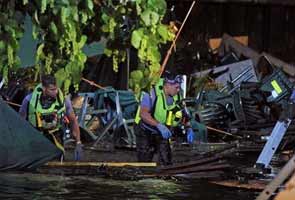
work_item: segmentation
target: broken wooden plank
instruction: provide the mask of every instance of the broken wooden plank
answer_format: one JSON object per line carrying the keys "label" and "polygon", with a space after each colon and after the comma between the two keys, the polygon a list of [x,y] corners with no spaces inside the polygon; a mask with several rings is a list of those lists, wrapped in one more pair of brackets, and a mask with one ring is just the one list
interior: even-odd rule
{"label": "broken wooden plank", "polygon": [[227,180],[223,181],[210,181],[210,183],[214,183],[215,184],[224,186],[228,187],[237,188],[247,189],[256,190],[263,190],[265,187],[269,182],[264,180],[249,180],[245,183],[243,183],[237,180]]}
{"label": "broken wooden plank", "polygon": [[254,61],[255,67],[257,63],[260,56],[259,53],[248,47],[244,45],[236,40],[231,36],[227,34],[224,34],[222,37],[222,41],[220,46],[218,50],[218,53],[220,57],[224,57],[226,54],[226,53],[231,51],[234,50],[234,51],[239,57],[242,55],[245,57],[250,58]]}
{"label": "broken wooden plank", "polygon": [[224,57],[225,56],[227,52],[234,51],[239,57],[242,55],[247,58],[248,58],[252,59],[255,66],[258,64],[260,57],[265,56],[271,63],[272,64],[279,68],[280,68],[286,73],[291,76],[295,76],[295,65],[292,65],[285,62],[265,52],[264,52],[260,54],[252,49],[244,45],[238,41],[236,40],[231,36],[227,34],[223,34],[222,41],[220,46],[218,49],[218,53],[220,57]]}
{"label": "broken wooden plank", "polygon": [[271,63],[277,67],[282,69],[285,72],[291,76],[295,76],[295,65],[292,65],[285,62],[265,52],[264,52],[260,55],[262,56],[266,56]]}
{"label": "broken wooden plank", "polygon": [[61,167],[98,167],[102,166],[113,167],[156,167],[157,165],[157,163],[153,162],[49,162],[44,166],[51,167],[56,167],[54,168]]}
{"label": "broken wooden plank", "polygon": [[[213,50],[217,49],[220,45],[222,41],[222,38],[213,38],[209,39],[209,47]],[[248,46],[248,42],[249,40],[248,36],[234,36],[233,38],[242,44],[246,46]]]}
{"label": "broken wooden plank", "polygon": [[260,194],[256,199],[257,200],[265,200],[269,199],[282,183],[294,172],[295,166],[295,154],[283,168],[275,178],[276,179],[272,180]]}
{"label": "broken wooden plank", "polygon": [[295,196],[295,173],[293,173],[293,174],[289,181],[286,183],[285,188],[284,190],[281,190],[275,198],[275,200],[293,200]]}
{"label": "broken wooden plank", "polygon": [[201,166],[194,167],[182,169],[172,170],[164,171],[158,174],[161,175],[167,175],[184,174],[199,172],[203,172],[205,171],[207,172],[217,170],[224,170],[229,168],[232,167],[230,164],[226,164],[225,162],[220,162],[220,164],[217,163],[217,162],[213,164],[214,165],[209,164]]}
{"label": "broken wooden plank", "polygon": [[187,168],[194,166],[208,163],[218,160],[223,157],[217,155],[217,156],[212,157],[208,158],[205,158],[194,161],[192,161],[184,163],[171,165],[170,166],[160,167],[159,170],[164,171],[169,170],[173,170]]}
{"label": "broken wooden plank", "polygon": [[223,175],[224,177],[225,172],[221,170],[213,170],[215,171],[210,171],[210,173],[206,172],[198,172],[183,174],[178,174],[173,176],[176,177],[186,179],[212,179],[210,180],[215,179],[213,180],[220,179]]}

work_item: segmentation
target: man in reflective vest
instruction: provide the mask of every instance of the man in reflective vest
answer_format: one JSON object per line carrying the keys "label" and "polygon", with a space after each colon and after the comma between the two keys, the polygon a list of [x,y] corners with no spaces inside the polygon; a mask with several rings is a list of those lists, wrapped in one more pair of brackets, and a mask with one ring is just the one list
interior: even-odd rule
{"label": "man in reflective vest", "polygon": [[[136,138],[137,154],[137,158],[139,162],[151,162],[155,153],[158,152],[159,164],[164,165],[172,164],[172,158],[169,139],[173,134],[169,128],[177,125],[177,118],[179,121],[179,113],[180,109],[177,104],[181,100],[180,91],[180,85],[183,81],[181,76],[173,74],[167,71],[166,71],[163,78],[157,83],[149,93],[144,93],[135,119],[136,126],[135,127]],[[194,141],[195,135],[191,127],[187,127],[187,139],[190,144]]]}
{"label": "man in reflective vest", "polygon": [[69,121],[72,133],[76,141],[75,156],[75,160],[80,160],[82,156],[82,146],[80,138],[80,132],[79,125],[74,112],[72,106],[70,99],[63,96],[63,94],[59,88],[57,88],[56,81],[55,77],[50,75],[44,75],[42,78],[42,83],[36,86],[33,92],[25,97],[22,103],[21,107],[19,111],[21,117],[29,121],[34,127],[43,132],[46,137],[55,144],[58,148],[64,152],[63,142],[64,138],[64,134],[62,128],[62,126],[65,121]]}

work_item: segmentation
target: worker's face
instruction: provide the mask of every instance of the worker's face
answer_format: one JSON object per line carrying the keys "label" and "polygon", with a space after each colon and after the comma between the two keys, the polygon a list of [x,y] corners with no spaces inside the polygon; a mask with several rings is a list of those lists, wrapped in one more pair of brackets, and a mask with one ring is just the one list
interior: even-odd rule
{"label": "worker's face", "polygon": [[58,89],[56,85],[50,84],[46,87],[43,87],[43,93],[44,95],[55,99],[56,98],[58,93]]}
{"label": "worker's face", "polygon": [[167,83],[167,94],[171,96],[173,96],[177,95],[180,90],[180,84],[178,83],[170,84],[172,83]]}

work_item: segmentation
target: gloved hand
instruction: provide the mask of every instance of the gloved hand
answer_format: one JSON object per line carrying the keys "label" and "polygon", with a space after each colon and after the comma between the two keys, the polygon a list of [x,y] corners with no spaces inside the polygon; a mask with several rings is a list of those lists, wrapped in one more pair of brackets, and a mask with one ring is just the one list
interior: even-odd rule
{"label": "gloved hand", "polygon": [[166,139],[170,138],[172,134],[170,130],[164,125],[160,123],[157,125],[157,128],[160,132],[163,138]]}
{"label": "gloved hand", "polygon": [[83,155],[83,147],[82,149],[83,145],[81,143],[77,143],[75,149],[74,153],[74,157],[75,161],[80,161],[82,159]]}
{"label": "gloved hand", "polygon": [[188,128],[190,129],[187,129],[187,142],[191,144],[193,143],[196,138],[196,137],[195,133],[194,133],[192,128]]}

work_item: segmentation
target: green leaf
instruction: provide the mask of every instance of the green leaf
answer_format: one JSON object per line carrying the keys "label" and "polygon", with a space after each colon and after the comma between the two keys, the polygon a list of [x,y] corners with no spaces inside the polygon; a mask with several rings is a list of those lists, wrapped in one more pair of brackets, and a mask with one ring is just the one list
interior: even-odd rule
{"label": "green leaf", "polygon": [[56,0],[48,0],[48,4],[49,4],[51,9],[54,8],[54,1]]}
{"label": "green leaf", "polygon": [[161,59],[161,55],[158,48],[155,46],[149,46],[147,49],[147,56],[149,59],[150,60],[154,63],[159,63]]}
{"label": "green leaf", "polygon": [[13,52],[14,52],[12,47],[10,46],[12,45],[8,45],[7,48],[8,63],[9,67],[11,67],[12,68],[14,64],[14,57]]}
{"label": "green leaf", "polygon": [[109,31],[109,26],[106,24],[104,24],[101,28],[102,31],[106,33],[111,31]]}
{"label": "green leaf", "polygon": [[76,7],[72,7],[72,12],[71,13],[75,22],[79,22],[79,15],[78,8]]}
{"label": "green leaf", "polygon": [[4,67],[3,69],[2,67],[2,75],[6,83],[7,81],[8,83],[8,67]]}
{"label": "green leaf", "polygon": [[80,12],[81,20],[82,23],[85,24],[87,23],[88,18],[88,14],[84,12]]}
{"label": "green leaf", "polygon": [[69,90],[71,83],[71,79],[68,78],[64,80],[63,85],[63,92],[66,96],[69,92]]}
{"label": "green leaf", "polygon": [[61,17],[60,15],[62,23],[63,24],[65,25],[67,22],[67,18],[68,18],[70,13],[70,9],[65,7],[62,7],[61,10]]}
{"label": "green leaf", "polygon": [[0,52],[4,50],[5,48],[5,43],[2,41],[0,41]]}
{"label": "green leaf", "polygon": [[82,35],[84,36],[81,36],[79,43],[78,41],[79,47],[80,49],[83,48],[83,47],[85,44],[87,40],[87,36],[86,35]]}
{"label": "green leaf", "polygon": [[108,22],[110,17],[105,13],[103,13],[101,17],[101,18],[105,24],[106,23]]}
{"label": "green leaf", "polygon": [[147,7],[151,9],[153,11],[157,12],[160,16],[164,16],[166,12],[167,8],[167,4],[165,0],[148,0],[147,3]]}
{"label": "green leaf", "polygon": [[45,61],[45,73],[47,74],[51,74],[52,70],[51,66],[53,61],[53,55],[54,54],[50,53],[46,56]]}
{"label": "green leaf", "polygon": [[134,84],[139,84],[142,78],[143,79],[144,77],[143,72],[140,70],[135,70],[131,72],[130,77],[133,81]]}
{"label": "green leaf", "polygon": [[28,4],[28,0],[23,0],[23,5],[24,5]]}
{"label": "green leaf", "polygon": [[32,33],[33,39],[37,40],[38,38],[39,32],[37,26],[34,24],[33,23],[32,29]]}
{"label": "green leaf", "polygon": [[133,46],[134,47],[137,49],[140,47],[141,41],[143,37],[144,33],[144,31],[141,27],[141,29],[134,30],[132,33],[131,39],[131,43]]}
{"label": "green leaf", "polygon": [[61,2],[63,5],[64,6],[68,6],[70,4],[69,1],[70,0],[61,0]]}
{"label": "green leaf", "polygon": [[155,25],[159,23],[160,17],[156,12],[152,12],[150,13],[151,25]]}
{"label": "green leaf", "polygon": [[93,10],[94,4],[93,6],[93,1],[91,0],[86,0],[86,4],[88,9],[91,10]]}
{"label": "green leaf", "polygon": [[164,25],[162,24],[157,27],[157,31],[160,36],[163,40],[163,42],[172,41],[174,37],[174,34],[170,32],[170,31],[167,25]]}
{"label": "green leaf", "polygon": [[82,52],[78,54],[78,59],[81,64],[84,64],[86,62],[87,58],[87,56]]}
{"label": "green leaf", "polygon": [[150,10],[146,10],[140,14],[140,17],[146,26],[150,26],[151,24],[151,11]]}
{"label": "green leaf", "polygon": [[122,6],[119,6],[118,8],[118,12],[122,14],[126,14],[126,8]]}
{"label": "green leaf", "polygon": [[59,14],[60,8],[58,7],[54,7],[51,9],[53,14],[56,16]]}
{"label": "green leaf", "polygon": [[50,24],[50,30],[54,35],[56,38],[58,35],[58,30],[54,22],[52,21]]}
{"label": "green leaf", "polygon": [[113,56],[112,55],[112,50],[111,50],[107,48],[104,49],[104,54],[109,57]]}
{"label": "green leaf", "polygon": [[41,0],[41,12],[42,14],[45,13],[47,4],[47,0]]}
{"label": "green leaf", "polygon": [[138,15],[140,15],[142,11],[142,9],[139,2],[138,1],[140,0],[136,0],[136,10]]}
{"label": "green leaf", "polygon": [[44,46],[44,43],[42,43],[42,44],[38,46],[36,53],[36,63],[38,63],[44,56],[43,50]]}
{"label": "green leaf", "polygon": [[67,72],[66,72],[64,68],[60,68],[60,69],[56,71],[54,75],[56,79],[57,83],[57,85],[60,89],[63,85],[63,81],[64,83],[65,78],[69,76]]}

